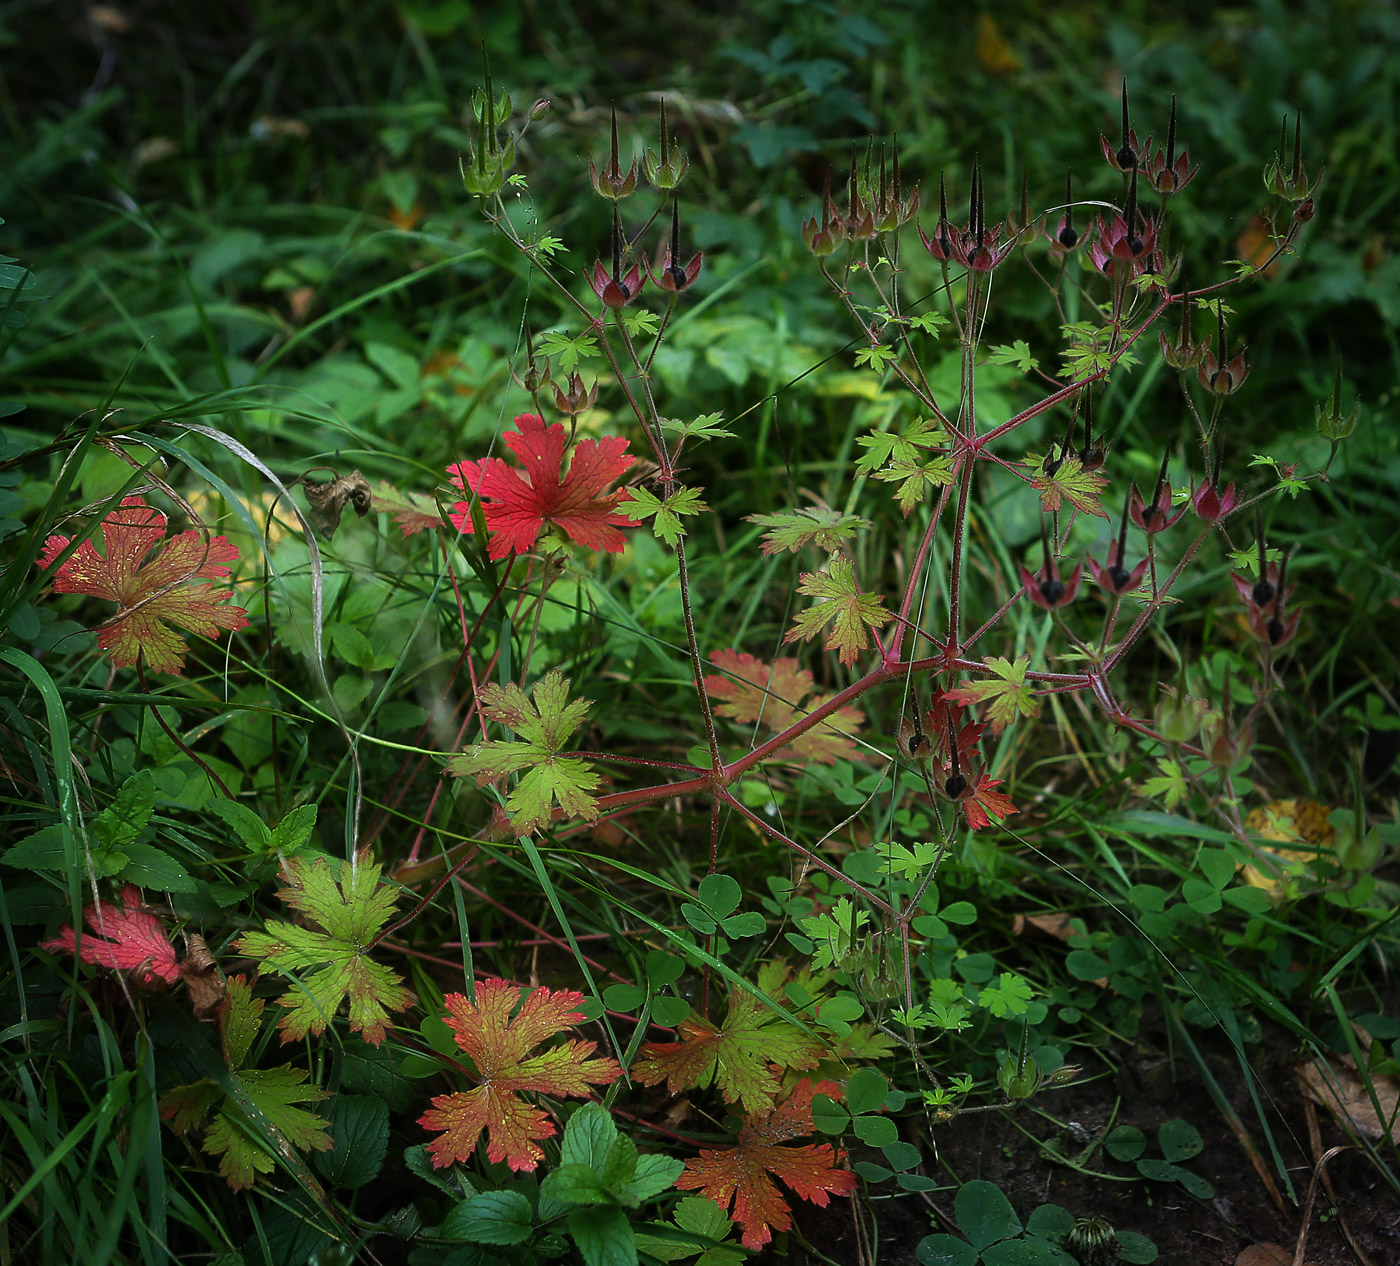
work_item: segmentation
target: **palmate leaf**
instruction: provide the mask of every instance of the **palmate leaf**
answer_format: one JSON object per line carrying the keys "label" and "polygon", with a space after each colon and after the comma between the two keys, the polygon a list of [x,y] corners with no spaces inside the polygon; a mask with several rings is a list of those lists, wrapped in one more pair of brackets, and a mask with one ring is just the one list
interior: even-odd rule
{"label": "palmate leaf", "polygon": [[426,1129],[442,1133],[426,1146],[435,1168],[469,1161],[483,1132],[486,1136],[488,1160],[507,1163],[512,1170],[534,1170],[544,1154],[536,1141],[553,1135],[557,1129],[545,1113],[520,1096],[531,1091],[557,1097],[587,1097],[591,1086],[607,1086],[623,1074],[620,1065],[609,1057],[594,1057],[596,1042],[574,1039],[530,1055],[536,1046],[583,1020],[581,992],[536,988],[516,1010],[524,989],[499,978],[477,983],[475,1003],[458,992],[446,996],[447,1022],[459,1047],[470,1057],[481,1083],[471,1090],[433,1097],[432,1108],[418,1120]]}
{"label": "palmate leaf", "polygon": [[725,1019],[718,1027],[694,1013],[677,1027],[682,1040],[668,1043],[647,1043],[629,1073],[644,1085],[655,1085],[665,1081],[672,1095],[692,1087],[716,1085],[727,1102],[739,1102],[747,1112],[769,1111],[782,1084],[774,1067],[804,1069],[814,1067],[822,1056],[821,1044],[770,1009],[763,1000],[742,989],[732,990]]}
{"label": "palmate leaf", "polygon": [[295,979],[295,986],[277,1001],[286,1010],[279,1022],[283,1043],[323,1032],[344,1001],[348,1003],[349,1026],[377,1046],[393,1026],[387,1011],[407,1009],[415,999],[398,974],[368,957],[368,952],[392,914],[399,896],[393,888],[380,884],[381,865],[370,861],[368,851],[360,853],[355,864],[342,863],[339,883],[325,858],[290,857],[285,864],[279,898],[325,930],[269,920],[265,931],[247,933],[235,943],[238,951],[260,961],[264,968]]}
{"label": "palmate leaf", "polygon": [[140,892],[134,884],[123,885],[121,907],[105,900],[84,909],[84,917],[91,931],[83,935],[80,946],[72,926],[65,924],[55,939],[43,943],[40,948],[53,952],[78,953],[84,962],[134,972],[139,982],[153,984],[158,980],[167,984],[175,982],[180,975],[175,948],[160,918],[143,911]]}
{"label": "palmate leaf", "polygon": [[896,500],[906,517],[924,498],[927,487],[952,485],[955,477],[951,458],[941,455],[924,460],[895,457],[886,468],[876,471],[873,476],[877,481],[897,483]]}
{"label": "palmate leaf", "polygon": [[947,440],[949,435],[936,419],[917,419],[898,432],[877,431],[867,436],[858,437],[857,443],[867,450],[857,461],[858,473],[870,474],[893,461],[916,463],[926,455],[926,451]]}
{"label": "palmate leaf", "polygon": [[592,820],[596,815],[596,800],[592,794],[601,779],[581,759],[564,757],[559,753],[585,719],[591,700],[568,700],[570,681],[557,670],[551,670],[535,687],[530,698],[513,682],[503,687],[493,683],[483,688],[479,696],[485,714],[523,736],[520,740],[488,740],[448,760],[447,771],[456,776],[474,776],[479,787],[524,770],[528,770],[507,799],[506,805],[517,837],[548,827],[556,803],[565,815]]}
{"label": "palmate leaf", "polygon": [[842,1087],[828,1080],[813,1085],[811,1078],[803,1078],[782,1105],[760,1114],[750,1115],[732,1148],[702,1149],[698,1159],[689,1160],[675,1186],[684,1190],[697,1190],[725,1211],[733,1205],[732,1219],[743,1228],[742,1244],[755,1252],[770,1241],[774,1230],[785,1231],[791,1228],[790,1207],[770,1174],[779,1178],[799,1197],[825,1207],[833,1194],[850,1195],[857,1183],[853,1173],[835,1167],[841,1156],[832,1145],[783,1146],[791,1140],[812,1133],[812,1098],[817,1092],[839,1100]]}
{"label": "palmate leaf", "polygon": [[795,554],[808,545],[814,545],[832,554],[839,551],[843,542],[854,538],[859,531],[870,526],[869,521],[853,514],[847,514],[824,505],[777,513],[749,515],[746,520],[768,529],[764,534],[761,553],[772,556],[785,550]]}
{"label": "palmate leaf", "polygon": [[[219,1170],[234,1191],[252,1187],[258,1173],[271,1173],[275,1160],[272,1149],[286,1158],[293,1157],[293,1149],[326,1151],[333,1145],[324,1118],[295,1105],[327,1099],[328,1092],[307,1082],[307,1071],[287,1065],[268,1070],[242,1068],[261,1023],[264,1001],[252,997],[251,987],[243,976],[230,977],[220,1013],[224,1050],[230,1071],[226,1084],[211,1078],[170,1090],[160,1099],[160,1115],[180,1134],[205,1128],[204,1152],[221,1158]],[[212,1109],[213,1120],[204,1125]]]}
{"label": "palmate leaf", "polygon": [[[99,553],[90,539],[82,542],[52,574],[55,592],[85,594],[115,602],[120,610],[99,629],[98,647],[110,653],[114,667],[132,667],[142,660],[152,671],[181,675],[187,647],[175,626],[212,638],[222,629],[237,631],[248,626],[245,609],[229,604],[228,564],[239,559],[239,549],[221,536],[208,537],[193,529],[165,539],[166,516],[135,495],[127,498],[101,522],[105,553]],[[37,562],[49,568],[70,543],[66,536],[49,536]],[[162,541],[162,549],[152,558],[147,558]]]}
{"label": "palmate leaf", "polygon": [[1079,511],[1099,517],[1109,517],[1099,502],[1099,494],[1107,485],[1107,480],[1095,471],[1086,470],[1077,456],[1070,454],[1065,456],[1053,473],[1046,473],[1047,458],[1039,459],[1040,472],[1031,480],[1031,486],[1040,492],[1042,505],[1046,511],[1057,512],[1066,500]]}
{"label": "palmate leaf", "polygon": [[638,523],[653,515],[653,533],[668,544],[673,545],[687,533],[680,516],[695,515],[710,508],[702,499],[700,490],[693,488],[679,488],[662,499],[643,486],[638,486],[630,489],[632,500],[621,505],[619,511]]}
{"label": "palmate leaf", "polygon": [[[781,732],[801,717],[821,706],[830,696],[822,692],[812,693],[815,684],[811,673],[801,668],[796,659],[783,657],[770,664],[752,655],[727,649],[714,652],[710,660],[724,674],[705,677],[705,689],[712,699],[720,700],[715,709],[717,714],[747,725],[759,723],[772,732]],[[866,717],[860,709],[848,704],[773,754],[775,759],[813,760],[830,765],[841,759],[859,759],[860,751],[852,737],[864,726]]]}
{"label": "palmate leaf", "polygon": [[946,693],[947,699],[968,705],[982,703],[990,704],[987,714],[995,734],[999,734],[1019,716],[1032,717],[1038,714],[1040,706],[1032,685],[1025,680],[1029,665],[1029,656],[1022,656],[1013,662],[1001,657],[987,657],[984,661],[993,677],[968,683]]}
{"label": "palmate leaf", "polygon": [[378,512],[387,513],[399,528],[404,538],[442,526],[442,521],[436,501],[432,497],[419,493],[402,491],[382,479],[373,489],[371,503],[373,509]]}
{"label": "palmate leaf", "polygon": [[883,599],[880,595],[858,592],[850,561],[840,556],[832,558],[826,572],[806,573],[800,579],[798,592],[821,599],[816,605],[798,613],[784,641],[808,640],[831,624],[825,647],[837,650],[842,664],[850,666],[869,645],[867,626],[878,629],[891,619],[891,613],[883,609]]}
{"label": "palmate leaf", "polygon": [[[504,443],[520,461],[519,469],[496,457],[457,463],[447,469],[453,485],[479,498],[489,534],[488,554],[491,560],[528,552],[535,546],[547,523],[555,525],[576,544],[587,549],[621,552],[627,540],[617,528],[633,525],[617,508],[629,498],[625,490],[606,491],[636,460],[626,452],[628,440],[617,436],[581,440],[574,446],[567,473],[561,473],[568,441],[562,424],[547,426],[537,414],[523,414],[514,419],[517,430],[503,434]],[[455,503],[449,518],[465,535],[476,532],[469,501]]]}

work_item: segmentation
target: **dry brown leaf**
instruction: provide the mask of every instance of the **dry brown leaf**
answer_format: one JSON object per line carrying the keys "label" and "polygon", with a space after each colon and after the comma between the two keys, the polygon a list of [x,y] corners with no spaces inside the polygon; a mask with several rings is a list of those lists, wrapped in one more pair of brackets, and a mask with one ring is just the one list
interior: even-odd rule
{"label": "dry brown leaf", "polygon": [[[1235,1260],[1234,1266],[1293,1266],[1294,1252],[1272,1242],[1264,1242],[1248,1246],[1241,1251]],[[1305,1262],[1303,1266],[1312,1266],[1312,1263]]]}
{"label": "dry brown leaf", "polygon": [[1066,912],[1026,915],[1018,914],[1013,917],[1013,935],[1035,937],[1038,933],[1066,943],[1076,933],[1071,926],[1072,916]]}
{"label": "dry brown leaf", "polygon": [[1327,1108],[1347,1126],[1369,1139],[1382,1139],[1389,1132],[1392,1141],[1400,1141],[1400,1126],[1397,1122],[1397,1110],[1400,1106],[1400,1079],[1390,1076],[1376,1076],[1371,1079],[1383,1116],[1378,1116],[1367,1087],[1350,1062],[1340,1065],[1315,1059],[1298,1065],[1297,1074],[1305,1094]]}

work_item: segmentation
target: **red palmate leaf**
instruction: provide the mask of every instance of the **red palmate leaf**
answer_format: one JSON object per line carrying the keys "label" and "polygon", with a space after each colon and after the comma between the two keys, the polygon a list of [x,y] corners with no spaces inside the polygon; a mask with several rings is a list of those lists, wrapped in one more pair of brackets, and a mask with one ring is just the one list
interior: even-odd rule
{"label": "red palmate leaf", "polygon": [[[200,531],[188,530],[169,539],[156,557],[146,558],[164,538],[167,517],[137,497],[127,497],[102,522],[105,554],[99,553],[91,541],[84,541],[53,573],[55,591],[79,593],[114,601],[120,609],[99,631],[98,646],[110,652],[114,667],[133,667],[143,655],[145,664],[154,671],[180,675],[187,647],[172,624],[207,637],[217,637],[220,628],[236,631],[248,626],[245,609],[228,604],[233,591],[210,582],[224,580],[230,574],[227,564],[238,559],[239,550],[221,535],[206,539]],[[49,536],[38,562],[48,568],[69,543],[69,537]]]}
{"label": "red palmate leaf", "polygon": [[526,1091],[558,1096],[587,1097],[590,1085],[609,1085],[623,1074],[619,1063],[608,1057],[591,1058],[597,1043],[573,1039],[532,1055],[530,1050],[583,1019],[581,992],[536,988],[512,1016],[523,989],[502,979],[489,979],[476,984],[476,1003],[456,992],[444,998],[449,1013],[444,1017],[459,1047],[471,1058],[482,1083],[471,1090],[433,1097],[432,1108],[418,1120],[426,1129],[444,1132],[426,1146],[435,1168],[470,1160],[482,1131],[487,1135],[487,1157],[494,1162],[504,1161],[514,1170],[533,1170],[544,1155],[536,1140],[552,1136],[557,1129],[543,1111],[520,1097]]}
{"label": "red palmate leaf", "polygon": [[[498,457],[464,461],[448,468],[451,481],[459,489],[479,495],[490,538],[487,554],[494,559],[528,552],[536,543],[546,523],[553,523],[584,548],[620,553],[626,542],[618,527],[633,526],[633,520],[615,512],[619,504],[631,499],[626,490],[604,491],[630,468],[635,458],[625,452],[629,441],[621,437],[582,440],[575,446],[567,475],[560,477],[566,444],[564,427],[558,424],[546,427],[541,416],[526,413],[515,418],[516,431],[504,434],[504,442],[521,461],[523,471],[511,467]],[[452,521],[467,535],[474,531],[468,502],[458,502],[451,513]]]}
{"label": "red palmate leaf", "polygon": [[991,815],[1001,818],[1020,811],[1006,794],[994,790],[1003,780],[991,779],[984,770],[969,783],[959,798],[962,810],[969,826],[974,830],[979,830],[991,824]]}
{"label": "red palmate leaf", "polygon": [[743,1247],[757,1251],[771,1240],[773,1230],[785,1231],[791,1228],[790,1207],[770,1174],[779,1178],[799,1197],[825,1207],[832,1194],[849,1195],[857,1185],[853,1173],[835,1167],[840,1155],[830,1143],[795,1147],[782,1145],[813,1131],[811,1100],[816,1092],[840,1099],[842,1089],[834,1082],[813,1083],[805,1077],[782,1104],[766,1113],[749,1116],[733,1148],[702,1149],[698,1159],[688,1160],[676,1188],[698,1191],[726,1211],[733,1203],[733,1218],[743,1229]]}
{"label": "red palmate leaf", "polygon": [[[783,657],[770,664],[750,654],[726,649],[713,652],[711,661],[723,674],[705,677],[705,689],[712,699],[722,700],[715,708],[718,715],[729,717],[742,724],[761,722],[769,731],[780,732],[821,705],[831,696],[819,692],[811,695],[815,683],[811,673],[801,668],[795,659]],[[864,726],[865,716],[861,710],[849,705],[836,711],[829,719],[807,731],[776,753],[777,758],[810,759],[833,765],[838,759],[857,759],[860,753],[852,737]]]}
{"label": "red palmate leaf", "polygon": [[84,909],[84,917],[92,932],[84,935],[79,946],[74,928],[66,923],[55,938],[42,944],[41,948],[55,952],[77,953],[84,962],[120,970],[133,970],[140,984],[152,984],[157,980],[171,985],[180,975],[175,950],[160,919],[141,910],[141,895],[135,884],[125,884],[122,890],[122,906],[103,900]]}

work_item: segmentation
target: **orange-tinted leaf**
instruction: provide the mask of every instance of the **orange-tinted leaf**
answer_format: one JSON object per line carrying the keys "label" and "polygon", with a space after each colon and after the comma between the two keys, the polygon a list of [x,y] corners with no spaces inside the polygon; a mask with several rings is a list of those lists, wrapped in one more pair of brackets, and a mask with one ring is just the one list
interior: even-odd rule
{"label": "orange-tinted leaf", "polygon": [[1001,818],[1019,811],[1008,796],[993,789],[1001,784],[1002,780],[990,779],[984,771],[970,784],[960,803],[969,826],[976,831],[991,824],[989,814]]}
{"label": "orange-tinted leaf", "polygon": [[574,1039],[532,1055],[535,1046],[585,1018],[577,1009],[584,996],[577,991],[542,988],[532,991],[512,1017],[524,989],[499,978],[477,984],[475,1005],[463,994],[448,994],[446,1020],[462,1050],[470,1056],[482,1083],[469,1091],[437,1096],[418,1123],[442,1134],[427,1145],[435,1168],[469,1160],[483,1131],[487,1137],[487,1157],[494,1162],[504,1161],[514,1170],[533,1170],[544,1155],[536,1140],[552,1136],[557,1129],[544,1112],[519,1096],[528,1091],[559,1097],[587,1097],[592,1085],[609,1085],[621,1075],[621,1067],[610,1057],[592,1057],[597,1043]]}
{"label": "orange-tinted leaf", "polygon": [[65,924],[56,938],[42,944],[41,948],[55,952],[78,953],[82,961],[119,970],[133,970],[140,983],[152,983],[157,979],[167,984],[173,983],[180,975],[175,950],[161,921],[154,915],[141,911],[141,894],[134,884],[125,884],[122,890],[122,907],[106,901],[85,908],[84,917],[92,932],[83,936],[80,947],[73,927]]}
{"label": "orange-tinted leaf", "polygon": [[[199,531],[189,530],[167,540],[158,555],[148,561],[147,557],[164,538],[167,517],[137,497],[127,497],[102,522],[105,554],[98,552],[91,540],[84,541],[53,573],[54,591],[87,594],[117,603],[120,611],[100,628],[97,646],[110,652],[114,667],[132,667],[144,656],[145,664],[154,671],[180,675],[187,647],[172,625],[213,638],[221,628],[236,631],[247,626],[246,610],[228,604],[233,592],[220,583],[230,575],[227,564],[239,558],[238,548],[221,536],[207,538]],[[48,568],[70,542],[66,536],[49,536],[38,562]]]}
{"label": "orange-tinted leaf", "polygon": [[733,1148],[702,1149],[698,1159],[689,1160],[676,1186],[685,1190],[697,1190],[725,1211],[733,1205],[732,1217],[743,1229],[742,1244],[755,1252],[771,1240],[773,1230],[785,1231],[791,1228],[790,1207],[770,1174],[780,1178],[798,1197],[825,1207],[833,1194],[849,1196],[856,1186],[854,1174],[835,1167],[840,1155],[832,1145],[782,1146],[788,1141],[812,1133],[811,1099],[816,1092],[840,1099],[841,1087],[831,1081],[813,1084],[810,1078],[803,1078],[783,1104],[764,1114],[749,1116]]}
{"label": "orange-tinted leaf", "polygon": [[441,520],[435,500],[426,494],[402,491],[382,479],[373,490],[371,503],[374,510],[388,514],[399,527],[404,538],[441,526]]}
{"label": "orange-tinted leaf", "polygon": [[[830,696],[820,693],[810,694],[815,683],[811,673],[801,668],[795,659],[783,657],[770,664],[750,654],[726,649],[715,652],[710,659],[725,674],[706,676],[705,687],[712,699],[723,700],[716,707],[716,713],[746,725],[758,722],[772,732],[779,732],[820,706]],[[810,760],[833,765],[838,759],[858,759],[860,752],[852,738],[865,724],[864,712],[847,705],[776,753],[778,758]]]}
{"label": "orange-tinted leaf", "polygon": [[781,1084],[773,1066],[803,1069],[816,1066],[823,1050],[817,1041],[777,1014],[746,989],[732,990],[725,1019],[719,1028],[695,1014],[677,1026],[682,1036],[679,1042],[646,1044],[630,1071],[632,1076],[646,1086],[666,1081],[672,1095],[688,1088],[717,1085],[726,1101],[740,1102],[747,1111],[770,1110]]}
{"label": "orange-tinted leaf", "polygon": [[1045,467],[1047,459],[1042,459],[1040,472],[1031,481],[1031,486],[1040,491],[1043,509],[1052,512],[1058,511],[1064,501],[1069,501],[1077,510],[1100,517],[1108,518],[1099,501],[1099,494],[1107,485],[1107,479],[1095,471],[1085,469],[1078,457],[1071,454],[1065,456],[1053,473],[1047,473]]}

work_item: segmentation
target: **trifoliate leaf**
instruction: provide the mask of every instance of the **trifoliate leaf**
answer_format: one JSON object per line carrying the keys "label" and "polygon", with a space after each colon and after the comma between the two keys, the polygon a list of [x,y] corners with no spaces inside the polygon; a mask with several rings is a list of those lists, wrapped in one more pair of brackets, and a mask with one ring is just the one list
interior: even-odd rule
{"label": "trifoliate leaf", "polygon": [[[750,654],[726,649],[714,652],[710,660],[724,674],[705,677],[705,689],[712,699],[722,700],[715,708],[716,714],[750,726],[758,722],[771,732],[779,733],[826,702],[830,695],[814,691],[813,674],[801,668],[796,659],[783,657],[770,664]],[[804,759],[832,765],[839,759],[858,759],[861,753],[852,737],[865,725],[865,714],[855,706],[847,705],[773,754],[773,759]]]}
{"label": "trifoliate leaf", "polygon": [[712,439],[723,437],[733,437],[734,433],[724,428],[721,424],[723,420],[721,413],[714,413],[707,415],[702,415],[688,422],[683,422],[676,419],[664,418],[660,419],[663,430],[679,434],[684,438]]}
{"label": "trifoliate leaf", "polygon": [[857,443],[868,450],[857,462],[857,471],[868,475],[893,459],[916,464],[927,450],[947,440],[949,435],[936,419],[916,419],[896,434],[888,431],[877,431],[867,436],[858,437]]}

